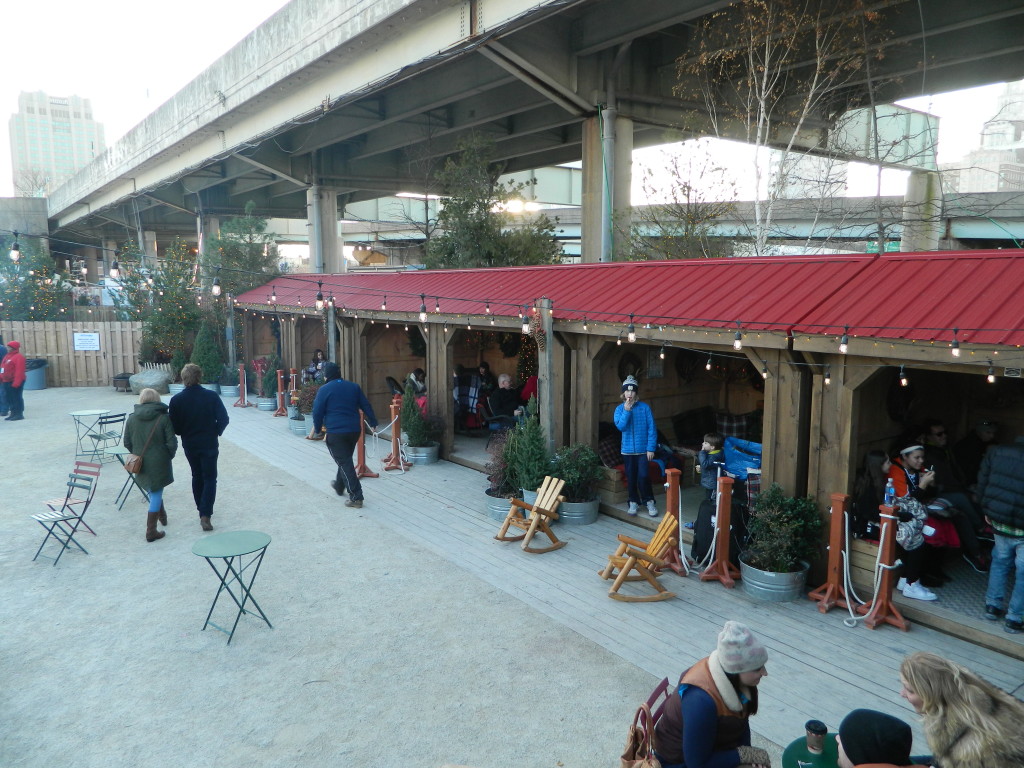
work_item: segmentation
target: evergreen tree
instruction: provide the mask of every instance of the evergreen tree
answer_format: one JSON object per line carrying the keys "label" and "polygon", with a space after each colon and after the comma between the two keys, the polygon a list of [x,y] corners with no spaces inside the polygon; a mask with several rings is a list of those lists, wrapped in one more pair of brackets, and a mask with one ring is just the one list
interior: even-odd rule
{"label": "evergreen tree", "polygon": [[240,217],[233,217],[222,222],[219,235],[210,239],[204,246],[204,259],[205,277],[216,275],[225,294],[237,295],[243,292],[265,284],[271,279],[280,275],[279,256],[274,234],[267,232],[267,219],[255,215],[255,203],[249,200],[245,207],[245,214]]}
{"label": "evergreen tree", "polygon": [[20,260],[15,263],[6,257],[14,243],[14,236],[0,236],[0,253],[4,254],[0,260],[0,319],[18,321],[29,321],[71,319],[68,313],[61,312],[70,300],[71,284],[67,275],[56,272],[53,259],[45,253],[37,240],[23,238],[19,239]]}
{"label": "evergreen tree", "polygon": [[222,373],[223,359],[217,342],[215,329],[207,322],[203,322],[196,337],[192,355],[191,362],[199,366],[202,370],[202,379],[204,383],[217,383]]}

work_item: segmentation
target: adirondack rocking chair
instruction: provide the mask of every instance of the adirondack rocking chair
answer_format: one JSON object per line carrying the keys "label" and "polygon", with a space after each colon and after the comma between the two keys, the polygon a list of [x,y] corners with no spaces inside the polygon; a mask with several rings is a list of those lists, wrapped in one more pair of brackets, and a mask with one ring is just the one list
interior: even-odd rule
{"label": "adirondack rocking chair", "polygon": [[[666,514],[649,542],[644,542],[622,534],[618,535],[619,545],[615,553],[609,556],[608,565],[598,574],[605,579],[615,579],[609,591],[609,597],[616,600],[631,602],[646,602],[670,599],[676,596],[661,585],[656,576],[655,570],[668,566],[664,559],[675,541],[675,536],[678,529],[678,520],[674,515]],[[656,591],[654,595],[628,595],[620,594],[619,589],[625,581],[644,581],[651,584]]]}
{"label": "adirondack rocking chair", "polygon": [[[559,495],[566,481],[546,475],[535,502],[530,504],[518,499],[512,499],[509,512],[499,532],[494,538],[501,541],[522,541],[521,548],[526,552],[539,554],[555,550],[565,546],[566,542],[559,541],[550,528],[549,521],[558,519],[557,508],[564,497]],[[545,534],[552,543],[547,547],[530,547],[531,540],[537,532]],[[510,526],[522,530],[523,534],[511,536],[507,535]]]}

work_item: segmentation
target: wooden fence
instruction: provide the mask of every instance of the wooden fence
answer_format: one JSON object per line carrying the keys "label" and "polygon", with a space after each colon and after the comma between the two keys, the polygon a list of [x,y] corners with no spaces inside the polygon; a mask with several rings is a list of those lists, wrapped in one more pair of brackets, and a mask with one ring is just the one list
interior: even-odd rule
{"label": "wooden fence", "polygon": [[136,322],[53,322],[49,321],[29,322],[0,321],[0,333],[5,341],[18,340],[24,357],[47,360],[46,379],[48,387],[76,386],[111,386],[113,376],[121,372],[136,373],[139,369],[138,354],[142,338],[142,325]]}

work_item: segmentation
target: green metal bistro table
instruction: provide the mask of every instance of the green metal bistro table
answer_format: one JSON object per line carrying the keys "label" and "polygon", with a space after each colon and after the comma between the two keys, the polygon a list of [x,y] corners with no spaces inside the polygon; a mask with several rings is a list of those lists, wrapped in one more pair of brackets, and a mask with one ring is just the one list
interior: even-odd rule
{"label": "green metal bistro table", "polygon": [[[192,548],[193,553],[204,558],[219,578],[220,584],[202,629],[211,626],[227,634],[229,645],[242,613],[255,615],[251,609],[245,608],[249,602],[261,618],[272,628],[271,623],[252,595],[251,590],[271,537],[265,533],[253,531],[231,531],[214,534],[196,541]],[[230,631],[216,624],[210,620],[219,599],[224,591],[230,596],[238,609]]]}
{"label": "green metal bistro table", "polygon": [[811,753],[806,746],[806,737],[802,736],[789,744],[783,752],[782,761],[783,768],[838,768],[838,749],[835,733],[829,733],[825,735],[822,754]]}
{"label": "green metal bistro table", "polygon": [[95,446],[85,445],[90,435],[97,434],[96,427],[101,417],[110,413],[110,409],[89,409],[70,412],[76,429],[76,458],[88,457],[93,459],[98,455]]}
{"label": "green metal bistro table", "polygon": [[[137,481],[135,475],[125,469],[127,477],[115,500],[120,511],[129,496],[133,486],[139,490],[145,501],[149,502],[149,495],[146,489],[142,488]],[[103,449],[104,455],[115,456],[120,464],[124,468],[126,464],[126,458],[131,452],[123,446],[115,446]]]}

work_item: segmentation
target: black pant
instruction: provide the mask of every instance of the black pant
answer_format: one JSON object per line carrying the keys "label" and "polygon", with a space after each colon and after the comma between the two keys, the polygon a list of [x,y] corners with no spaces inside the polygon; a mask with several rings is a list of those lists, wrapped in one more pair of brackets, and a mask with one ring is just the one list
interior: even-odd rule
{"label": "black pant", "polygon": [[217,482],[217,463],[219,452],[218,447],[194,448],[183,446],[185,455],[191,469],[192,477],[192,489],[194,500],[200,516],[212,516],[216,496]]}
{"label": "black pant", "polygon": [[352,457],[360,436],[360,432],[351,432],[349,433],[326,433],[326,442],[328,449],[338,468],[336,475],[336,489],[340,492],[344,489],[348,490],[350,499],[354,501],[361,501],[363,497],[360,483],[355,470]]}
{"label": "black pant", "polygon": [[12,417],[22,417],[24,409],[23,392],[24,384],[17,387],[10,383],[4,383],[3,386],[5,391],[7,407]]}

